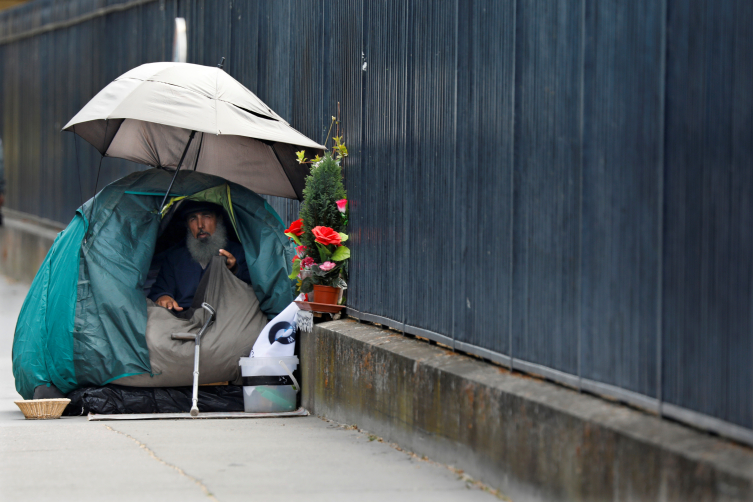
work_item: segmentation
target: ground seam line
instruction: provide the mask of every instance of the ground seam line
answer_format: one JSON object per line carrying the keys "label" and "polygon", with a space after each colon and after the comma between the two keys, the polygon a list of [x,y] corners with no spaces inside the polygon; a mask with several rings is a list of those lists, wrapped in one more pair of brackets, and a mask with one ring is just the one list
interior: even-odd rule
{"label": "ground seam line", "polygon": [[218,500],[200,480],[186,473],[184,470],[173,464],[169,463],[162,459],[152,450],[145,444],[128,434],[114,429],[109,426],[105,425],[107,429],[122,435],[130,439],[140,446],[140,448],[145,450],[151,457],[166,466],[176,471],[180,475],[186,477],[191,480],[200,487],[203,492],[212,500],[216,502],[220,502]]}
{"label": "ground seam line", "polygon": [[357,425],[348,425],[326,417],[321,415],[315,415],[325,422],[334,423],[339,427],[348,430],[354,430],[366,436],[369,442],[376,440],[394,449],[420,461],[442,468],[446,469],[458,476],[464,482],[471,484],[505,502],[513,502],[507,496],[502,493],[500,489],[494,489],[469,475],[462,470],[450,465],[429,459],[426,455],[419,456],[418,454],[402,447],[398,443],[385,440],[381,437],[359,428]]}

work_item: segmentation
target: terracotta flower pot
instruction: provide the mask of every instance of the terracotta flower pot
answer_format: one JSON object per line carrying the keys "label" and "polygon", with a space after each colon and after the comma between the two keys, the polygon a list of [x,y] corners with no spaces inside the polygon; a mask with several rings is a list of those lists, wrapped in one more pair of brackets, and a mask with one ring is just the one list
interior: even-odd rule
{"label": "terracotta flower pot", "polygon": [[338,300],[340,289],[335,287],[320,285],[314,285],[313,288],[314,298],[314,302],[322,304],[329,304],[336,305]]}

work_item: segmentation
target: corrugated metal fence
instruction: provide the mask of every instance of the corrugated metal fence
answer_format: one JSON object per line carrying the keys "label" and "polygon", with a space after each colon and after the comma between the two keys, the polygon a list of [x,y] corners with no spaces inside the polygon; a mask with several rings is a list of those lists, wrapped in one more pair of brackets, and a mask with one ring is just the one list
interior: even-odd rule
{"label": "corrugated metal fence", "polygon": [[[58,131],[102,86],[137,64],[170,59],[173,17],[187,18],[190,62],[212,65],[227,56],[226,70],[304,133],[321,142],[339,101],[349,151],[346,175],[351,207],[352,260],[349,305],[353,314],[579,388],[609,395],[753,444],[753,38],[753,3],[745,0],[522,0],[448,1],[360,0],[208,1],[40,0],[0,14],[1,130],[6,146],[9,207],[64,223],[93,191],[99,157],[91,147],[79,142],[77,164],[73,136]],[[122,161],[106,159],[99,186],[139,167]],[[297,217],[297,203],[278,200],[272,202],[287,222]]]}

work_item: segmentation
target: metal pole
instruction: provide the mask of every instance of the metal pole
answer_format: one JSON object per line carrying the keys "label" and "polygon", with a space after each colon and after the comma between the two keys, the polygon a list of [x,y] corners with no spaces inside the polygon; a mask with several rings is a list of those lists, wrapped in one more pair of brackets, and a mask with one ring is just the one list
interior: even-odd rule
{"label": "metal pole", "polygon": [[190,410],[190,415],[195,417],[199,415],[198,402],[199,371],[200,348],[201,332],[196,336],[195,343],[195,352],[194,365],[193,378],[192,401],[192,406]]}
{"label": "metal pole", "polygon": [[161,213],[175,180],[184,160],[187,153],[189,147],[195,135],[196,131],[192,130],[177,167],[174,175],[169,185],[162,202],[160,206],[160,213]]}
{"label": "metal pole", "polygon": [[[189,414],[194,417],[199,415],[198,402],[199,370],[200,348],[201,338],[210,324],[214,322],[216,315],[215,309],[204,301],[201,306],[209,313],[209,315],[202,328],[196,336],[195,334],[195,353],[193,379],[192,402],[192,406]],[[172,339],[177,339],[174,335]]]}

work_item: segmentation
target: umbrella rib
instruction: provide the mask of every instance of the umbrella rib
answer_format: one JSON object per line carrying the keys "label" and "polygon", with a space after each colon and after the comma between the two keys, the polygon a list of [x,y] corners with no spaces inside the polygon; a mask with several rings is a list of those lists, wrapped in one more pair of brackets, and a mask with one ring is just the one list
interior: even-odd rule
{"label": "umbrella rib", "polygon": [[192,130],[179,162],[174,175],[170,183],[160,206],[160,214],[164,207],[166,200],[168,196],[180,169],[189,147],[193,139],[196,132],[195,130]]}
{"label": "umbrella rib", "polygon": [[75,126],[74,124],[73,129],[74,148],[76,157],[77,171],[79,184],[79,188],[81,204],[82,216],[83,214],[83,204],[84,206],[83,192],[81,180],[79,155],[77,145],[77,141],[76,143],[77,136],[75,132]]}
{"label": "umbrella rib", "polygon": [[196,160],[195,161],[193,170],[196,171],[198,163],[199,158],[203,144],[203,138],[205,133],[201,131],[201,138],[200,142],[196,156]]}
{"label": "umbrella rib", "polygon": [[215,124],[218,134],[221,134],[221,131],[219,127],[217,112],[217,105],[216,101],[218,100],[218,94],[217,89],[219,77],[219,72],[222,71],[220,67],[216,71],[215,79],[214,98],[214,104],[213,102],[215,113]]}
{"label": "umbrella rib", "polygon": [[[94,223],[92,220],[96,203],[96,198],[98,185],[98,181],[100,176],[102,162],[106,154],[102,152],[98,166],[97,175],[95,183],[94,195],[92,199],[92,203],[89,216],[89,224],[87,230],[87,234],[90,230],[93,236],[94,230]],[[104,138],[103,142],[106,141],[109,124],[109,120],[105,118],[105,129]],[[85,234],[84,243],[87,240]],[[83,215],[83,208],[82,213]]]}
{"label": "umbrella rib", "polygon": [[217,81],[216,81],[214,97],[197,90],[170,82],[166,82],[161,80],[146,79],[141,82],[151,82],[176,87],[214,101],[222,101],[222,102],[236,107],[246,112],[264,119],[278,122],[282,122],[289,126],[289,124],[276,114],[273,110],[271,114],[266,115],[262,113],[253,111],[238,105],[228,100],[219,98],[217,94]]}
{"label": "umbrella rib", "polygon": [[276,150],[271,144],[267,144],[268,148],[272,151],[280,166],[286,179],[287,180],[292,191],[296,194],[296,198],[300,201],[301,197],[296,189],[281,160]]}
{"label": "umbrella rib", "polygon": [[[98,119],[107,121],[112,118],[110,115],[114,109],[117,109],[127,97],[131,95],[139,86],[141,84],[138,84],[128,91],[126,95],[122,97],[122,98],[113,109],[108,112],[104,119]],[[80,113],[87,107],[89,103],[88,103],[79,112],[79,113],[75,115],[63,129],[64,131],[75,124],[73,122]],[[138,81],[138,79],[133,78],[129,80],[134,80]],[[118,119],[121,118],[125,119],[127,117],[117,117]],[[99,92],[106,90],[107,86]],[[146,80],[141,80],[142,84]],[[96,95],[92,100],[96,98]],[[90,121],[85,121],[88,122]],[[109,144],[108,147],[109,149]]]}

